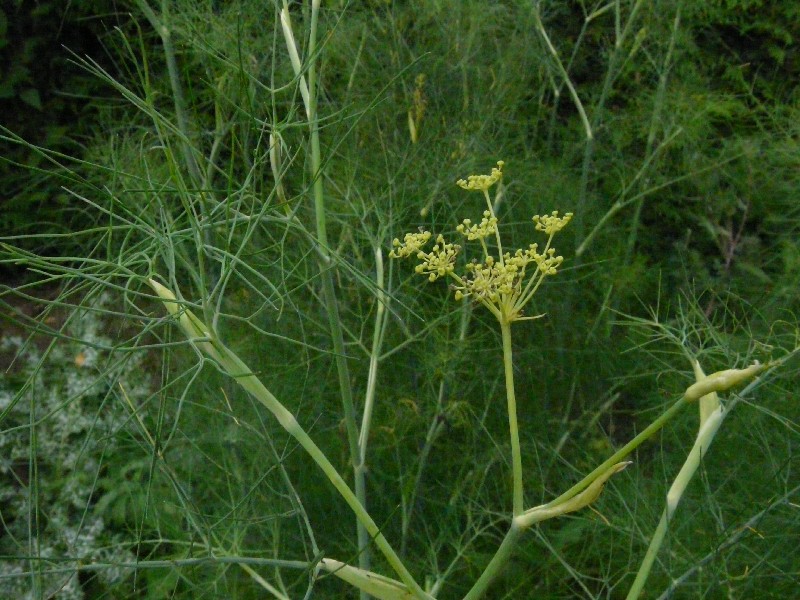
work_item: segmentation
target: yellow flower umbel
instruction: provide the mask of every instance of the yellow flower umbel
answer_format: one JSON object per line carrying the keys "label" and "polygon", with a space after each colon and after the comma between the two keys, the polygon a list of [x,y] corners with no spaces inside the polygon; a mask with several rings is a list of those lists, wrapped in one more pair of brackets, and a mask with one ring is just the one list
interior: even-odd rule
{"label": "yellow flower umbel", "polygon": [[[510,327],[513,321],[538,318],[523,315],[523,309],[537,291],[545,278],[556,274],[563,260],[551,246],[553,237],[570,222],[572,213],[560,216],[556,210],[549,215],[532,217],[536,230],[545,234],[547,239],[542,249],[535,243],[513,252],[504,252],[497,219],[488,190],[502,179],[504,162],[499,161],[489,175],[472,175],[456,182],[464,190],[482,192],[487,205],[480,223],[474,224],[467,218],[455,229],[469,241],[478,241],[482,250],[482,259],[469,261],[461,274],[456,272],[456,260],[461,247],[447,241],[439,234],[430,253],[424,250],[432,235],[429,231],[405,234],[403,241],[395,238],[390,256],[394,258],[414,257],[420,261],[415,272],[427,275],[430,282],[448,275],[454,282],[456,300],[468,298],[486,307],[497,319],[501,327],[512,456],[513,494],[513,510],[515,517],[523,514],[523,499],[522,465],[513,377],[512,350]],[[492,251],[486,239],[492,240],[496,249]]]}
{"label": "yellow flower umbel", "polygon": [[[530,244],[526,249],[518,249],[514,253],[504,252],[492,201],[489,195],[490,188],[502,179],[503,160],[498,162],[489,175],[472,175],[456,183],[465,190],[482,192],[488,205],[479,224],[474,224],[468,218],[455,228],[469,241],[479,241],[484,258],[467,263],[462,274],[456,273],[455,262],[461,246],[446,242],[442,235],[437,236],[436,243],[430,253],[423,250],[432,235],[427,231],[406,234],[403,241],[395,238],[390,256],[394,258],[414,256],[421,261],[415,269],[418,273],[427,275],[430,281],[449,275],[454,281],[455,296],[457,300],[469,297],[487,308],[502,323],[535,318],[523,316],[523,308],[531,299],[545,278],[556,274],[563,260],[551,246],[552,238],[569,223],[573,213],[566,213],[562,218],[557,211],[545,216],[533,216],[535,229],[548,235],[547,240],[540,252],[539,244]],[[491,252],[486,238],[493,238],[497,248],[496,255]]]}

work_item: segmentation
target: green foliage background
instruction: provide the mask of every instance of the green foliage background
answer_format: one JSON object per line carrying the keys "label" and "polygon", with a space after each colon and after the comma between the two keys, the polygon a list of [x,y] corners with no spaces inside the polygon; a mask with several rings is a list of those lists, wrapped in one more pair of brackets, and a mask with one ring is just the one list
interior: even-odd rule
{"label": "green foliage background", "polygon": [[[100,417],[109,405],[122,412],[117,426],[84,427],[63,436],[60,447],[86,447],[88,471],[74,477],[48,475],[55,460],[32,432],[78,401],[71,392],[47,414],[35,418],[36,386],[27,384],[52,356],[5,382],[0,431],[28,433],[13,444],[44,467],[37,478],[4,463],[2,484],[37,507],[22,512],[0,498],[7,533],[1,547],[7,580],[39,597],[71,591],[78,598],[256,598],[265,594],[248,573],[222,560],[196,565],[154,565],[104,578],[91,571],[54,577],[46,571],[68,557],[103,565],[207,556],[313,558],[305,514],[325,555],[356,563],[352,516],[308,460],[248,397],[172,337],[157,305],[142,297],[144,275],[174,275],[188,301],[202,300],[218,275],[227,282],[210,299],[220,333],[310,430],[343,473],[349,473],[333,364],[314,255],[305,119],[274,4],[258,0],[216,1],[165,2],[177,61],[189,125],[182,135],[163,45],[137,3],[6,3],[1,27],[3,127],[3,266],[9,283],[1,288],[8,332],[32,334],[19,353],[47,345],[37,328],[86,349],[86,335],[69,323],[106,288],[115,299],[97,310],[107,336],[91,342],[104,356],[87,385],[139,375],[152,391],[129,396],[109,384],[80,410]],[[336,279],[356,398],[363,397],[375,309],[375,250],[419,226],[452,236],[461,219],[480,217],[481,200],[456,188],[454,180],[506,160],[504,200],[499,207],[504,237],[519,247],[532,241],[531,214],[575,211],[575,220],[556,242],[566,266],[536,297],[537,322],[515,325],[515,357],[529,506],[553,498],[646,425],[694,379],[682,348],[698,356],[707,372],[781,356],[797,346],[800,216],[798,200],[798,9],[793,3],[660,1],[603,4],[557,1],[538,4],[545,29],[569,74],[593,132],[591,140],[538,27],[533,3],[518,1],[323,1],[320,116],[331,244],[342,261]],[[379,379],[368,476],[369,507],[390,540],[399,541],[413,572],[446,578],[440,598],[461,597],[489,561],[507,525],[510,489],[499,336],[488,316],[454,302],[446,287],[426,284],[405,264],[386,263],[391,309]],[[731,415],[683,503],[648,586],[648,598],[786,598],[796,589],[798,407],[795,363],[788,363],[779,376]],[[611,482],[593,510],[545,524],[533,533],[491,593],[492,598],[624,598],[663,507],[663,497],[694,439],[698,417],[687,413],[634,456],[636,464]],[[70,486],[80,487],[69,510],[57,513],[80,533],[89,515],[103,521],[93,550],[54,545],[49,554],[30,540],[55,530],[48,507]],[[270,133],[283,145],[283,195],[278,194],[267,154]],[[282,582],[299,599],[309,586],[309,573],[284,571]],[[313,597],[345,597],[350,591],[329,578],[313,585]],[[407,127],[416,92],[425,101],[415,144]],[[307,28],[307,6],[290,3],[299,45]],[[426,432],[435,426],[437,437],[415,489]],[[185,143],[201,166],[199,178],[180,156]],[[56,21],[64,32],[71,55],[50,39]],[[30,530],[20,524],[32,513],[43,515]],[[261,575],[275,581],[274,569],[255,565]],[[208,220],[200,235],[192,212]],[[113,445],[88,443],[99,435]]]}
{"label": "green foliage background", "polygon": [[43,227],[52,232],[65,233],[78,213],[50,174],[54,164],[32,146],[38,146],[79,158],[86,150],[86,141],[95,133],[99,120],[98,102],[107,91],[98,80],[72,62],[70,53],[91,54],[106,63],[102,42],[113,23],[113,4],[103,0],[69,3],[58,1],[27,2],[20,0],[3,2],[0,9],[0,123],[30,145],[3,143],[0,167],[0,227],[5,231],[40,233]]}

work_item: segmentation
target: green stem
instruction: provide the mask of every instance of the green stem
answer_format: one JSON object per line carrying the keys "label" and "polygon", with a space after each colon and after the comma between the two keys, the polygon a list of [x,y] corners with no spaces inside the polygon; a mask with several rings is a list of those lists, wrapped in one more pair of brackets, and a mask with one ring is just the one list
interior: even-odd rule
{"label": "green stem", "polygon": [[507,399],[507,405],[512,456],[513,500],[513,513],[515,517],[521,514],[524,510],[521,451],[520,445],[513,372],[513,363],[510,324],[507,320],[500,320],[502,337],[503,353]]}
{"label": "green stem", "polygon": [[[317,240],[320,247],[319,258],[325,303],[334,349],[335,357],[352,461],[355,467],[358,462],[358,433],[348,367],[338,306],[333,279],[333,262],[328,241],[321,154],[317,102],[316,62],[311,60],[308,71],[310,97],[309,110],[309,121],[311,145],[311,175],[313,179],[313,193]],[[309,47],[309,54],[314,55],[319,1],[315,0],[312,4],[311,32]]]}
{"label": "green stem", "polygon": [[[328,241],[319,130],[319,122],[317,113],[318,97],[316,58],[316,42],[320,0],[311,0],[311,18],[308,53],[309,58],[308,79],[309,99],[307,109],[309,119],[311,152],[311,174],[313,181],[313,192],[317,239],[320,247],[319,264],[323,286],[323,295],[334,352],[349,447],[350,457],[354,473],[354,486],[360,506],[366,507],[366,493],[365,472],[360,456],[358,430],[342,329],[333,279],[333,262]],[[365,528],[361,519],[356,523],[359,555],[359,567],[365,570],[370,570],[369,533]],[[362,599],[366,597],[362,592]]]}
{"label": "green stem", "polygon": [[609,470],[637,447],[661,428],[688,402],[685,398],[681,398],[655,421],[632,440],[583,479],[559,497],[547,504],[530,509],[516,516],[513,520],[510,528],[497,551],[484,571],[463,600],[476,600],[480,598],[505,564],[509,560],[522,532],[536,523],[552,516],[548,509],[555,507],[575,496],[585,489],[600,476],[607,474]]}
{"label": "green stem", "polygon": [[553,507],[575,496],[588,486],[598,477],[606,472],[614,465],[620,462],[645,441],[659,430],[681,410],[684,405],[690,403],[683,396],[639,434],[580,481],[558,497],[546,504],[527,511]]}
{"label": "green stem", "polygon": [[348,486],[336,469],[299,424],[294,417],[268,390],[241,359],[224,345],[203,321],[197,318],[190,310],[181,307],[174,293],[151,278],[148,282],[162,300],[168,312],[174,317],[194,346],[208,355],[230,376],[237,380],[240,385],[273,414],[281,426],[296,439],[322,470],[351,508],[359,522],[367,531],[410,592],[420,600],[433,600],[430,596],[418,585],[388,542],[359,499]]}
{"label": "green stem", "polygon": [[643,560],[636,577],[626,597],[626,600],[634,600],[638,598],[641,593],[651,569],[653,563],[664,540],[669,523],[668,509],[664,508],[661,518],[652,538],[646,554]]}
{"label": "green stem", "polygon": [[492,583],[501,570],[510,559],[520,537],[524,530],[514,519],[510,528],[495,554],[479,578],[465,596],[463,600],[477,600],[483,596],[491,583]]}
{"label": "green stem", "polygon": [[587,141],[594,138],[592,128],[582,103],[572,82],[567,71],[562,62],[556,49],[553,45],[546,31],[542,22],[540,13],[537,3],[534,14],[535,25],[553,59],[565,85],[566,85],[572,98],[584,129]]}
{"label": "green stem", "polygon": [[378,246],[375,250],[376,270],[376,311],[367,382],[361,428],[359,434],[359,465],[365,466],[372,417],[375,400],[375,394],[380,357],[387,317],[387,296],[385,292],[382,250]]}
{"label": "green stem", "polygon": [[416,582],[357,497],[325,455],[288,410],[278,401],[252,372],[242,360],[217,340],[212,340],[211,345],[216,352],[215,357],[225,371],[231,376],[247,391],[273,414],[281,425],[301,446],[322,470],[351,509],[360,523],[382,552],[388,562],[409,590],[420,600],[432,600]]}
{"label": "green stem", "polygon": [[640,596],[656,557],[661,547],[670,523],[685,490],[695,473],[728,412],[725,408],[721,407],[710,415],[699,431],[695,443],[679,473],[676,477],[667,494],[667,502],[659,523],[652,537],[646,554],[625,600],[636,600]]}
{"label": "green stem", "polygon": [[[621,27],[621,19],[620,4],[616,2],[617,36],[613,49],[609,56],[605,75],[600,94],[594,105],[592,117],[589,124],[591,131],[597,131],[602,122],[606,102],[609,97],[614,82],[619,73],[618,68],[622,54],[624,42],[629,35],[643,2],[642,0],[636,0],[630,11],[629,15],[624,27]],[[588,201],[589,181],[592,168],[595,146],[595,137],[587,137],[581,169],[580,186],[578,198],[575,209],[574,225],[576,233],[576,244],[583,239],[585,229],[584,216],[587,212],[586,205]]]}
{"label": "green stem", "polygon": [[181,135],[181,147],[187,169],[195,186],[199,187],[202,180],[201,173],[190,144],[192,137],[186,109],[186,104],[174,50],[171,40],[171,32],[164,19],[168,19],[168,6],[167,2],[162,2],[162,19],[157,16],[146,0],[137,0],[137,4],[161,39],[164,51],[172,94],[178,129]]}

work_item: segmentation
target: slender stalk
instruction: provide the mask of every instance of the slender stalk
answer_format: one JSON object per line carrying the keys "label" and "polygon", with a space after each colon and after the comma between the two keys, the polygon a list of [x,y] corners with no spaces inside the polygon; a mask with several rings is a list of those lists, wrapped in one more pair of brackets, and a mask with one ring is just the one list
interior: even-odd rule
{"label": "slender stalk", "polygon": [[646,428],[585,477],[551,502],[532,509],[526,512],[555,506],[571,498],[589,486],[593,481],[606,472],[614,465],[620,463],[634,450],[659,430],[681,410],[689,401],[683,396]]}
{"label": "slender stalk", "polygon": [[[230,564],[251,565],[261,567],[276,567],[284,569],[307,570],[313,566],[314,562],[264,558],[234,555],[228,556],[221,554],[225,550],[215,549],[213,555],[188,558],[174,558],[162,560],[141,560],[126,562],[100,563],[73,563],[61,568],[56,567],[47,570],[46,574],[71,573],[78,571],[99,571],[107,569],[172,569],[185,566],[212,566],[220,564]],[[48,561],[62,560],[61,558],[49,557]],[[73,561],[73,558],[62,558],[66,561]],[[170,543],[176,543],[172,539]],[[192,546],[197,551],[196,546]]]}
{"label": "slender stalk", "polygon": [[652,537],[646,554],[641,564],[634,581],[626,597],[626,600],[634,600],[639,598],[651,569],[653,563],[664,540],[669,523],[670,517],[668,509],[665,507],[658,525]]}
{"label": "slender stalk", "polygon": [[[366,508],[366,497],[365,480],[367,451],[372,415],[375,399],[375,389],[385,326],[387,314],[386,309],[387,298],[384,289],[384,275],[382,253],[380,247],[375,250],[376,264],[376,282],[377,290],[376,299],[377,305],[372,347],[370,354],[370,361],[362,420],[357,447],[357,460],[354,466],[356,493],[362,503]],[[359,568],[369,572],[371,561],[368,544],[369,540],[365,529],[357,522],[357,533],[360,552],[359,557]],[[362,598],[367,599],[368,595],[362,590],[360,594]]]}
{"label": "slender stalk", "polygon": [[[504,261],[503,254],[503,248],[499,230],[499,228],[495,230],[495,237],[497,245],[498,259],[501,265]],[[492,217],[496,217],[495,208],[494,204],[491,199],[487,190],[483,190],[483,192],[488,208]],[[484,251],[488,257],[488,252],[482,239],[480,244],[484,245]]]}
{"label": "slender stalk", "polygon": [[[604,228],[606,223],[621,210],[633,203],[643,203],[646,197],[665,187],[675,184],[683,178],[678,178],[654,187],[642,189],[631,197],[627,197],[628,192],[644,176],[650,165],[663,151],[667,149],[673,140],[683,133],[682,128],[677,128],[668,138],[664,139],[656,150],[647,152],[645,160],[631,182],[619,193],[618,198],[609,208],[605,214],[597,221],[592,229],[584,238],[576,250],[576,257],[580,257],[594,240],[597,234]],[[696,175],[708,169],[693,171],[692,176]],[[711,169],[715,169],[729,160],[715,165]]]}
{"label": "slender stalk", "polygon": [[191,136],[184,95],[171,38],[171,32],[165,21],[168,16],[168,2],[162,2],[162,18],[158,17],[149,5],[148,0],[136,0],[137,5],[155,30],[161,39],[168,71],[178,129],[181,135],[181,147],[185,164],[195,186],[199,186],[202,180],[201,173],[190,144]]}
{"label": "slender stalk", "polygon": [[565,85],[567,86],[581,120],[587,140],[591,140],[594,138],[592,126],[589,121],[583,105],[574,86],[571,81],[569,75],[560,58],[558,52],[552,43],[546,31],[542,22],[540,12],[537,4],[534,13],[534,17],[536,28],[543,40],[548,50],[552,56]]}
{"label": "slender stalk", "polygon": [[693,447],[680,471],[667,494],[667,502],[659,523],[651,539],[648,549],[633,583],[625,600],[636,600],[642,592],[656,557],[661,547],[671,520],[676,510],[685,490],[695,473],[728,412],[723,406],[710,415],[700,430]]}
{"label": "slender stalk", "polygon": [[[313,193],[317,240],[320,247],[319,264],[323,286],[323,295],[334,352],[340,391],[349,446],[350,458],[354,472],[355,492],[361,506],[366,507],[366,492],[365,475],[359,447],[359,435],[341,324],[333,278],[333,262],[328,241],[319,129],[319,121],[317,112],[318,100],[318,90],[316,57],[316,42],[320,0],[311,0],[311,19],[308,52],[310,58],[308,69],[308,85],[309,95],[307,109],[310,130],[311,158],[310,166],[313,183]],[[370,571],[369,533],[364,526],[363,521],[359,519],[356,523],[359,555],[359,568]],[[362,599],[368,597],[362,592]]]}
{"label": "slender stalk", "polygon": [[[38,454],[38,430],[36,422],[36,395],[30,389],[29,402],[30,452],[28,458],[28,467],[30,475],[30,481],[28,497],[29,505],[27,523],[28,547],[30,570],[31,590],[35,597],[42,597],[43,587],[43,565],[40,541],[38,534],[41,530],[39,487]],[[55,340],[50,345],[51,349]]]}
{"label": "slender stalk", "polygon": [[[635,0],[624,26],[621,26],[621,12],[619,3],[615,4],[616,32],[616,38],[613,50],[610,54],[600,95],[594,105],[591,120],[587,118],[582,106],[578,100],[577,94],[573,94],[573,99],[579,112],[586,135],[586,142],[582,164],[581,171],[579,196],[575,208],[576,243],[580,243],[584,233],[584,218],[587,213],[586,206],[590,173],[592,168],[596,139],[592,132],[597,131],[602,120],[606,102],[610,94],[613,83],[619,73],[618,69],[624,48],[624,43],[630,33],[639,11],[643,5],[643,0]],[[538,21],[537,28],[546,43],[550,43],[543,25],[539,26],[541,19],[537,6],[534,10],[534,18]],[[569,79],[565,77],[565,83],[569,84]],[[556,64],[563,68],[559,60]],[[574,92],[570,86],[571,95]]]}
{"label": "slender stalk", "polygon": [[[185,97],[170,27],[169,2],[162,0],[160,14],[156,14],[147,0],[136,0],[137,5],[161,39],[170,84],[178,136],[178,142],[184,165],[189,177],[190,186],[183,181],[183,176],[175,166],[172,178],[181,190],[180,194],[189,214],[194,211],[188,210],[189,198],[197,190],[200,219],[197,228],[196,237],[198,249],[197,256],[200,278],[204,280],[201,289],[213,287],[220,277],[220,272],[214,268],[213,263],[206,263],[202,246],[213,248],[217,247],[215,230],[211,218],[214,202],[209,189],[209,180],[203,176],[193,145],[195,137],[187,109]],[[168,164],[173,162],[166,136],[162,135],[165,152],[168,154]],[[213,148],[207,163],[208,173],[213,172],[214,152]],[[155,107],[150,106],[157,130],[161,136],[161,128],[155,115]],[[206,285],[205,280],[209,281],[211,285]],[[205,308],[203,312],[210,313]]]}
{"label": "slender stalk", "polygon": [[490,585],[497,576],[501,570],[510,559],[522,533],[524,532],[524,528],[520,526],[516,520],[512,520],[511,526],[495,554],[481,575],[462,600],[477,600],[483,596]]}
{"label": "slender stalk", "polygon": [[381,248],[377,247],[375,251],[376,267],[376,311],[372,345],[370,353],[370,360],[362,419],[362,423],[359,436],[360,466],[365,465],[372,414],[375,400],[375,389],[387,314],[386,309],[387,298],[384,285],[384,268]]}
{"label": "slender stalk", "polygon": [[209,356],[244,389],[272,413],[279,423],[301,446],[322,470],[354,513],[358,521],[378,547],[408,590],[421,600],[433,600],[416,582],[357,496],[350,488],[326,456],[305,431],[292,414],[263,384],[246,364],[210,331],[208,326],[190,311],[182,307],[172,292],[153,280],[149,280],[150,285],[162,300],[168,312],[175,317],[187,336],[197,348]]}
{"label": "slender stalk", "polygon": [[283,0],[283,10],[280,11],[280,17],[282,29],[285,38],[291,64],[299,81],[299,88],[306,112],[308,117],[311,103],[308,85],[302,71],[302,65],[295,41],[290,19],[287,0]]}
{"label": "slender stalk", "polygon": [[510,322],[501,319],[500,324],[501,328],[503,349],[503,355],[509,424],[510,437],[512,456],[513,500],[513,516],[519,516],[524,510],[521,452],[514,385],[512,348],[511,339]]}

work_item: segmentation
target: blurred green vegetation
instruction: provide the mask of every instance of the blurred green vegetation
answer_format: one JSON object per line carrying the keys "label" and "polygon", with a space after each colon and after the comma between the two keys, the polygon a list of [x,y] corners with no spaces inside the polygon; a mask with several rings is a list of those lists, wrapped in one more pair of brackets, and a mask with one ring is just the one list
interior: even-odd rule
{"label": "blurred green vegetation", "polygon": [[[103,40],[117,22],[116,4],[108,0],[89,0],[80,2],[8,0],[0,6],[0,124],[0,149],[0,229],[7,232],[40,234],[44,230],[62,235],[77,218],[84,225],[86,221],[61,188],[65,176],[71,180],[63,167],[74,163],[65,157],[80,160],[88,148],[87,143],[99,128],[106,130],[101,118],[103,104],[111,99],[103,97],[108,91],[99,80],[74,63],[74,57],[88,55],[107,65],[114,60],[106,54]],[[59,246],[41,238],[29,241],[41,250],[64,252],[69,245],[62,239]],[[41,149],[60,154],[62,158],[49,157]]]}
{"label": "blurred green vegetation", "polygon": [[[489,315],[453,301],[445,285],[429,285],[405,264],[386,259],[392,238],[422,227],[451,236],[463,218],[479,219],[483,200],[455,187],[456,179],[505,161],[504,198],[498,209],[505,238],[521,248],[533,241],[532,214],[573,211],[576,219],[556,241],[564,269],[544,287],[529,310],[546,318],[513,327],[528,506],[551,499],[643,428],[694,379],[682,349],[698,356],[706,372],[779,357],[797,346],[800,217],[798,161],[798,10],[794,3],[657,1],[616,3],[422,0],[323,1],[320,114],[331,245],[342,261],[336,277],[356,399],[364,395],[375,309],[375,249],[382,248],[391,300],[369,457],[369,507],[389,539],[403,547],[412,572],[440,576],[452,565],[440,598],[462,597],[489,561],[508,524],[510,478],[499,336]],[[10,3],[0,24],[5,152],[0,178],[3,197],[4,267],[30,287],[1,287],[8,321],[33,328],[20,306],[56,286],[58,302],[81,305],[102,283],[121,298],[106,317],[120,339],[106,345],[118,352],[174,341],[133,275],[174,274],[189,302],[209,297],[221,335],[290,407],[344,474],[350,475],[328,330],[317,281],[304,114],[274,4],[248,0],[149,3],[171,32],[184,102],[184,127],[163,46],[140,3]],[[178,559],[205,553],[312,559],[305,513],[325,554],[355,564],[354,520],[312,464],[245,394],[188,350],[165,345],[149,350],[153,393],[116,433],[126,441],[98,458],[97,483],[83,498],[85,512],[102,516],[117,545],[143,560]],[[798,404],[795,363],[730,416],[682,504],[647,589],[653,599],[678,582],[673,598],[786,598],[796,586]],[[664,495],[695,437],[698,416],[688,413],[636,453],[634,466],[613,479],[593,509],[545,524],[532,532],[489,598],[623,598],[663,508]],[[82,572],[79,587],[86,598],[256,598],[265,593],[251,577],[229,563],[146,569],[119,585]],[[19,256],[27,250],[63,257],[75,274]],[[280,194],[268,155],[270,133],[282,147]],[[287,571],[282,582],[299,598],[308,585],[308,573]],[[314,586],[313,597],[346,597],[345,587],[326,579]],[[307,6],[290,4],[300,46],[308,29]],[[415,476],[431,423],[438,433],[415,489]],[[574,86],[585,121],[558,68],[559,60]],[[302,511],[284,481],[283,467],[302,501]],[[23,542],[8,557],[27,556]],[[147,334],[130,333],[141,322]]]}

